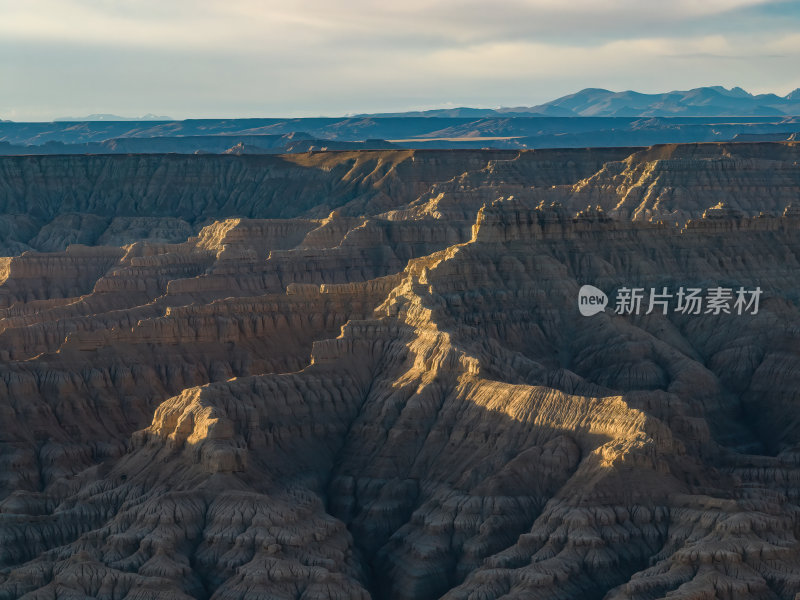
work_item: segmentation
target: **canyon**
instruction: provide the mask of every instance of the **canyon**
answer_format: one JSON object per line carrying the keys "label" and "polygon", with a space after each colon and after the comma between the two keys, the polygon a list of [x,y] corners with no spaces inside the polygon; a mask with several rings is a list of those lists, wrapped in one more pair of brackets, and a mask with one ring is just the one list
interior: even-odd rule
{"label": "canyon", "polygon": [[[117,154],[0,156],[0,599],[231,599],[520,600],[795,599],[800,590],[800,143],[775,141],[539,150],[427,150],[395,148],[273,154]],[[621,288],[761,288],[758,312],[617,314],[612,308],[588,318],[578,312],[578,289],[588,283],[614,296]]]}

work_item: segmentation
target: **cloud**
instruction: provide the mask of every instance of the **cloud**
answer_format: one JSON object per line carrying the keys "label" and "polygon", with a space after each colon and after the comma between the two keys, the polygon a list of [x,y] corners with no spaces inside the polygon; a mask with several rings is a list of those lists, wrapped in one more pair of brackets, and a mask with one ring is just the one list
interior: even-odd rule
{"label": "cloud", "polygon": [[257,47],[278,47],[285,42],[317,44],[335,40],[361,46],[363,42],[426,40],[433,44],[461,44],[492,40],[511,40],[549,34],[593,36],[652,29],[765,4],[770,0],[671,0],[610,0],[603,2],[592,0],[512,0],[500,4],[474,0],[379,2],[372,0],[348,0],[346,7],[341,3],[323,0],[265,1],[243,0],[28,0],[0,0],[0,34],[7,39],[59,41],[73,43],[141,47],[247,49]]}
{"label": "cloud", "polygon": [[764,41],[764,51],[783,54],[800,54],[800,34],[792,34],[769,39]]}
{"label": "cloud", "polygon": [[785,6],[763,0],[610,0],[602,3],[595,0],[510,0],[500,4],[474,0],[380,2],[348,0],[346,5],[318,0],[295,0],[291,2],[240,0],[0,0],[0,79],[4,86],[0,116],[15,108],[22,119],[93,113],[142,114],[148,112],[181,116],[315,115],[431,107],[451,101],[458,105],[531,105],[586,87],[662,91],[714,84],[786,92],[800,52],[800,38],[783,12],[772,18],[765,9]]}

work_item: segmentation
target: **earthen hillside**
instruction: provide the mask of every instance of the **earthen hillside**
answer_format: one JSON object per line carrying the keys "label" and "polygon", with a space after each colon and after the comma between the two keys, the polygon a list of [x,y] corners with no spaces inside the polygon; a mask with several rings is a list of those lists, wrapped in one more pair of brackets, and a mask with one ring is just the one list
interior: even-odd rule
{"label": "earthen hillside", "polygon": [[[49,156],[0,158],[0,404],[0,599],[252,599],[519,600],[794,599],[800,585],[800,144],[767,143],[553,151],[373,151],[272,156]],[[757,314],[614,313],[580,316],[577,290],[586,283],[613,294],[625,287],[763,289]]]}

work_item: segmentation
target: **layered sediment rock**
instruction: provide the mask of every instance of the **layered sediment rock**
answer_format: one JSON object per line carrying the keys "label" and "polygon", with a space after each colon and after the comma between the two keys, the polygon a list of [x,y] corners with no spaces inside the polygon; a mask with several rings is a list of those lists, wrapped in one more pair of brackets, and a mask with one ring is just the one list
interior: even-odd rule
{"label": "layered sediment rock", "polygon": [[558,200],[574,213],[590,204],[625,219],[670,221],[682,224],[721,202],[752,217],[760,211],[781,212],[787,203],[796,202],[798,143],[664,145],[647,149],[612,148],[520,151],[500,150],[471,151],[399,150],[344,152],[313,152],[283,156],[174,155],[0,156],[0,250],[10,256],[28,249],[43,251],[63,250],[68,245],[122,245],[146,239],[154,243],[177,243],[211,223],[231,218],[265,219],[305,217],[324,219],[333,209],[347,217],[383,216],[390,219],[431,218],[471,221],[482,204],[511,196],[550,203]]}
{"label": "layered sediment rock", "polygon": [[[0,598],[202,598],[525,599],[794,598],[800,591],[800,454],[798,269],[800,220],[788,203],[795,147],[787,144],[773,154],[761,147],[672,148],[612,159],[630,172],[593,195],[585,190],[610,172],[607,162],[589,167],[572,153],[535,166],[536,153],[509,153],[486,161],[483,153],[376,153],[350,158],[333,153],[291,159],[311,180],[293,198],[320,197],[305,217],[293,219],[203,218],[181,241],[150,235],[121,247],[69,245],[65,250],[4,258],[0,280]],[[717,288],[762,289],[758,311],[682,314],[673,308],[620,315],[613,309],[620,289]],[[668,207],[687,219],[644,218],[625,204],[653,161],[675,161],[695,173]],[[581,317],[576,300],[584,283],[605,290],[612,304],[595,316]],[[767,190],[720,206],[720,173],[734,186]],[[340,181],[353,178],[350,200],[316,187],[338,168]],[[562,159],[575,162],[550,188],[541,184],[559,170]]]}

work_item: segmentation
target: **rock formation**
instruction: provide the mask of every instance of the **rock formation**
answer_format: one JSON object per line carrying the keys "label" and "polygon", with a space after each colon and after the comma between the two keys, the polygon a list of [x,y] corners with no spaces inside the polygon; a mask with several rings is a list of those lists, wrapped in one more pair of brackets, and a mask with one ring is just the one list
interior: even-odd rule
{"label": "rock formation", "polygon": [[[35,157],[0,159],[0,198],[7,224],[28,216],[29,229],[8,227],[5,247],[38,245],[0,262],[0,599],[91,598],[470,600],[723,598],[794,599],[800,592],[800,312],[800,239],[798,145],[790,144],[657,147],[643,151],[317,153],[287,156]],[[758,312],[616,314],[614,300],[621,288],[717,288],[762,289]],[[578,313],[578,289],[586,283],[606,291],[612,304],[592,318]]]}

